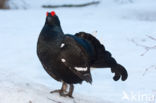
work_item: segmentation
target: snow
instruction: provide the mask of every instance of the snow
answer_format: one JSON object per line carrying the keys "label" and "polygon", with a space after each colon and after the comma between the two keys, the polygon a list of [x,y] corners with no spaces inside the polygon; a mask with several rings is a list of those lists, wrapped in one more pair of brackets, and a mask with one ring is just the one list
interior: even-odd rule
{"label": "snow", "polygon": [[[86,3],[94,1],[92,0],[58,0],[60,1],[56,0],[28,0],[30,1],[26,0],[10,0],[9,3],[10,7],[14,9],[19,9],[17,8],[23,9],[27,9],[34,8],[32,9],[37,8],[38,9],[42,7],[42,5],[50,5],[48,4],[55,5],[70,4],[81,4]],[[95,1],[97,1],[97,0],[93,0]]]}
{"label": "snow", "polygon": [[[154,103],[156,102],[145,98],[151,98],[156,96],[156,61],[156,49],[149,50],[145,55],[140,55],[146,51],[143,47],[138,46],[131,41],[133,40],[140,44],[148,46],[154,46],[156,42],[148,37],[149,36],[156,38],[156,14],[156,0],[136,0],[131,3],[122,3],[117,0],[102,0],[100,5],[82,8],[42,9],[40,5],[48,3],[48,0],[38,0],[25,1],[27,5],[26,10],[22,8],[21,0],[13,0],[17,7],[23,9],[13,10],[0,10],[0,47],[1,52],[0,53],[1,60],[0,61],[0,103],[54,103],[58,102],[65,103],[136,103]],[[45,22],[46,11],[51,11],[54,10],[59,17],[61,21],[62,28],[65,33],[75,33],[81,31],[85,31],[91,33],[97,31],[96,37],[104,44],[107,50],[109,50],[119,63],[125,66],[129,74],[128,80],[124,82],[120,80],[116,82],[112,79],[113,75],[109,69],[96,69],[92,70],[92,75],[93,81],[92,86],[84,81],[82,85],[76,84],[73,96],[76,97],[73,99],[61,97],[57,94],[50,94],[50,91],[61,88],[61,84],[50,77],[44,70],[36,55],[36,45],[39,34]],[[124,94],[125,92],[130,100],[123,98]],[[85,1],[83,0],[76,0],[76,3],[82,3]],[[61,3],[56,0],[49,0],[50,2]],[[75,3],[74,1],[69,0],[66,2]],[[140,100],[141,95],[146,95]],[[64,0],[61,2],[65,4]],[[136,98],[133,98],[134,94]]]}

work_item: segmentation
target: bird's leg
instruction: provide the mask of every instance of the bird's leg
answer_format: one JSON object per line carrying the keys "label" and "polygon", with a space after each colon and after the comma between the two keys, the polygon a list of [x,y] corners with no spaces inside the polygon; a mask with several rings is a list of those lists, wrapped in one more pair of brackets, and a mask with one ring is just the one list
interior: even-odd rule
{"label": "bird's leg", "polygon": [[65,92],[66,92],[67,86],[68,85],[64,82],[63,81],[61,89],[56,90],[49,92],[52,93],[60,93],[60,95]]}
{"label": "bird's leg", "polygon": [[72,84],[70,84],[69,91],[67,94],[63,94],[63,93],[59,95],[66,97],[67,96],[69,96],[71,98],[73,98],[72,93],[73,95],[74,85]]}
{"label": "bird's leg", "polygon": [[65,93],[67,89],[67,85],[68,87],[67,83],[63,82],[62,84],[62,88],[58,90],[51,91],[50,93],[59,93],[61,97],[62,95],[64,97],[68,96],[72,98],[73,98],[72,93],[73,95],[74,85],[72,84],[70,84],[69,91],[68,93]]}
{"label": "bird's leg", "polygon": [[73,95],[74,86],[75,85],[71,84],[70,85],[68,96],[72,98],[73,98],[72,93]]}

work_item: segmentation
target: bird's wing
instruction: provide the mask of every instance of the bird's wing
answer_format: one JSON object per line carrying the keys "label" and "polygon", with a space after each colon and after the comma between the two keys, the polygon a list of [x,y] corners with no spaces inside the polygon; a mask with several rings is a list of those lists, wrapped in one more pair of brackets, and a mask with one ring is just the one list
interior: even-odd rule
{"label": "bird's wing", "polygon": [[60,58],[61,62],[63,62],[65,66],[66,66],[74,73],[80,78],[86,81],[91,83],[92,82],[92,78],[90,73],[89,56],[88,51],[87,51],[85,46],[87,46],[87,45],[84,41],[80,39],[75,37],[76,36],[66,35],[60,46],[61,50],[60,54]]}

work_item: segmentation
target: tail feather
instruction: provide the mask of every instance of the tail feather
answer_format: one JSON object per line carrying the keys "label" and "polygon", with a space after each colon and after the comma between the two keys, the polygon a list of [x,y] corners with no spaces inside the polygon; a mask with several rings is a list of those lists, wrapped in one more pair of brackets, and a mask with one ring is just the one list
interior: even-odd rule
{"label": "tail feather", "polygon": [[115,74],[113,78],[115,81],[119,80],[121,76],[122,81],[124,81],[128,78],[128,74],[126,70],[122,65],[118,64],[115,66],[111,67],[111,69],[112,73],[116,73]]}
{"label": "tail feather", "polygon": [[99,68],[103,68],[110,67],[117,64],[117,63],[113,57],[112,56],[110,52],[106,51],[104,46],[100,43],[100,41],[95,38],[95,37],[88,33],[82,32],[78,32],[80,33],[76,33],[76,37],[77,36],[86,40],[92,44],[94,48],[95,53],[95,57],[94,61],[95,60],[92,64],[91,67]]}
{"label": "tail feather", "polygon": [[100,43],[100,41],[95,38],[95,37],[88,33],[83,32],[79,32],[78,34],[77,32],[75,36],[82,38],[86,40],[92,44],[94,48],[95,52],[95,57],[94,61],[95,60],[91,65],[91,67],[100,68],[109,68],[107,67],[111,68],[111,70],[114,74],[115,72],[115,76],[112,78],[116,81],[120,79],[120,76],[123,81],[127,79],[128,75],[127,71],[126,70],[122,65],[118,64],[114,58],[112,57],[111,53],[104,49],[106,48]]}

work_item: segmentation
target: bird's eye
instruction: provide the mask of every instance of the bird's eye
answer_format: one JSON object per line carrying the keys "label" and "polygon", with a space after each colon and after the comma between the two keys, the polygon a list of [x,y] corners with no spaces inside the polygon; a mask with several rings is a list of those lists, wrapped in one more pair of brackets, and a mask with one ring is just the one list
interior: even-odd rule
{"label": "bird's eye", "polygon": [[46,16],[48,16],[48,14],[50,13],[46,12]]}
{"label": "bird's eye", "polygon": [[54,16],[55,14],[55,12],[53,10],[51,13],[51,16]]}

